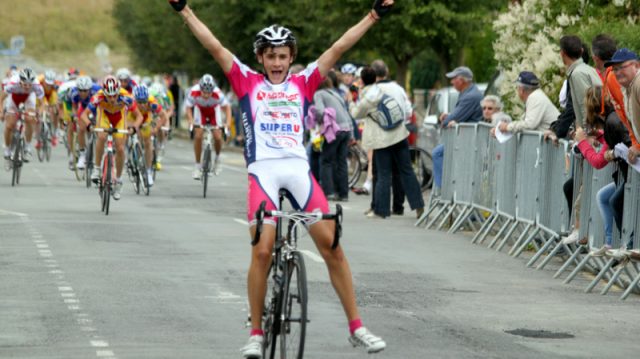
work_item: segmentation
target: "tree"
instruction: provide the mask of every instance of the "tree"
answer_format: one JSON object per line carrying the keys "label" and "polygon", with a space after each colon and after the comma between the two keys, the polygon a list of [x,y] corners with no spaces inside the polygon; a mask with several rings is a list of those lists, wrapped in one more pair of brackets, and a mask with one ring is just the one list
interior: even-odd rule
{"label": "tree", "polygon": [[[368,62],[379,57],[385,59],[395,73],[397,82],[404,84],[411,60],[425,49],[431,48],[439,60],[443,71],[460,64],[463,59],[463,49],[473,40],[476,33],[482,29],[487,14],[505,1],[478,0],[470,2],[465,0],[405,0],[397,2],[391,14],[384,18],[348,53],[344,55],[343,61]],[[299,39],[299,53],[297,62],[306,63],[314,60],[346,31],[370,10],[371,2],[360,0],[319,0],[273,1],[267,2],[260,0],[190,0],[189,4],[205,24],[211,27],[214,33],[236,56],[250,65],[256,65],[251,45],[256,32],[266,26],[276,23],[289,27]],[[193,75],[209,72],[221,78],[220,68],[212,65],[211,57],[200,46],[170,7],[159,5],[157,0],[116,1],[114,15],[125,38],[134,52],[134,63],[151,71],[183,70]]]}

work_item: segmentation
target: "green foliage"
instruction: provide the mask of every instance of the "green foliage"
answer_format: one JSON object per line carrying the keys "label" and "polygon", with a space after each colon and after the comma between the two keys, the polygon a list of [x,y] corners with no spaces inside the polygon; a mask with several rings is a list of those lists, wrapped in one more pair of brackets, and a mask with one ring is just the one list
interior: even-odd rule
{"label": "green foliage", "polygon": [[[471,2],[464,0],[404,0],[397,2],[391,14],[380,21],[342,60],[363,63],[382,57],[388,62],[398,81],[403,82],[412,59],[426,49],[432,49],[440,61],[442,71],[457,65],[461,59],[460,50],[472,42],[483,38],[478,36],[486,27],[488,11],[504,5],[505,1],[479,0]],[[253,38],[260,29],[273,23],[278,23],[291,29],[298,39],[299,53],[296,62],[305,63],[313,61],[336,41],[345,31],[363,18],[371,8],[371,1],[355,0],[305,0],[283,1],[241,0],[190,0],[189,4],[197,15],[236,56],[249,65],[258,68],[252,49]],[[114,16],[124,37],[133,49],[135,65],[153,71],[166,71],[183,70],[194,76],[209,72],[220,79],[220,70],[193,37],[170,7],[156,0],[116,0]],[[485,50],[472,46],[470,50],[478,67],[491,66]]]}
{"label": "green foliage", "polygon": [[430,89],[436,87],[441,87],[442,83],[437,82],[441,79],[442,70],[436,55],[434,54],[432,50],[425,50],[411,61],[410,68],[411,76],[410,83],[411,89]]}

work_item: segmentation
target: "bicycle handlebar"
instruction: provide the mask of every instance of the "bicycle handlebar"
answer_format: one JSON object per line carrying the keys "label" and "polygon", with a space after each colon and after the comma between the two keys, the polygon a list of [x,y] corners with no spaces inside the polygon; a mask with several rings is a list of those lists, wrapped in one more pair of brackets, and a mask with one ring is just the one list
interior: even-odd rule
{"label": "bicycle handlebar", "polygon": [[341,205],[337,204],[335,213],[324,214],[320,212],[289,212],[273,210],[269,211],[265,210],[266,206],[266,201],[262,201],[255,215],[256,220],[257,220],[254,238],[251,243],[253,247],[259,242],[262,229],[263,221],[265,216],[281,218],[287,218],[300,221],[307,219],[316,221],[323,220],[334,220],[335,222],[334,239],[331,247],[333,251],[338,247],[340,238],[342,234],[342,225],[343,213]]}

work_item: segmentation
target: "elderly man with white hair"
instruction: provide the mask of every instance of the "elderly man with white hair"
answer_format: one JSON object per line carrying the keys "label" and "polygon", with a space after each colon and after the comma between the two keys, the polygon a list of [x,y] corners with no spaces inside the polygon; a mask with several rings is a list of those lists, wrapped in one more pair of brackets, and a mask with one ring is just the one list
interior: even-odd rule
{"label": "elderly man with white hair", "polygon": [[525,111],[521,120],[509,123],[501,122],[498,126],[501,132],[508,132],[517,133],[525,130],[538,131],[542,131],[547,130],[560,114],[558,110],[545,93],[540,88],[540,81],[534,73],[528,71],[524,71],[520,73],[516,83],[518,96],[525,104]]}

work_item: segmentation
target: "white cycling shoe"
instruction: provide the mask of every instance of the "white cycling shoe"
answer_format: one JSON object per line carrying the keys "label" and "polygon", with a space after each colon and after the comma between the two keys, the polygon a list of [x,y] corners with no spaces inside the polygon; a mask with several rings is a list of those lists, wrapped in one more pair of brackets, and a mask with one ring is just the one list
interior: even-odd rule
{"label": "white cycling shoe", "polygon": [[262,335],[254,335],[249,337],[247,344],[239,350],[242,352],[243,358],[248,359],[262,359],[262,349],[264,338]]}
{"label": "white cycling shoe", "polygon": [[386,343],[379,337],[373,334],[367,329],[365,327],[361,327],[355,331],[351,337],[349,337],[349,342],[355,347],[360,346],[365,348],[369,354],[374,353],[380,352],[386,348]]}

